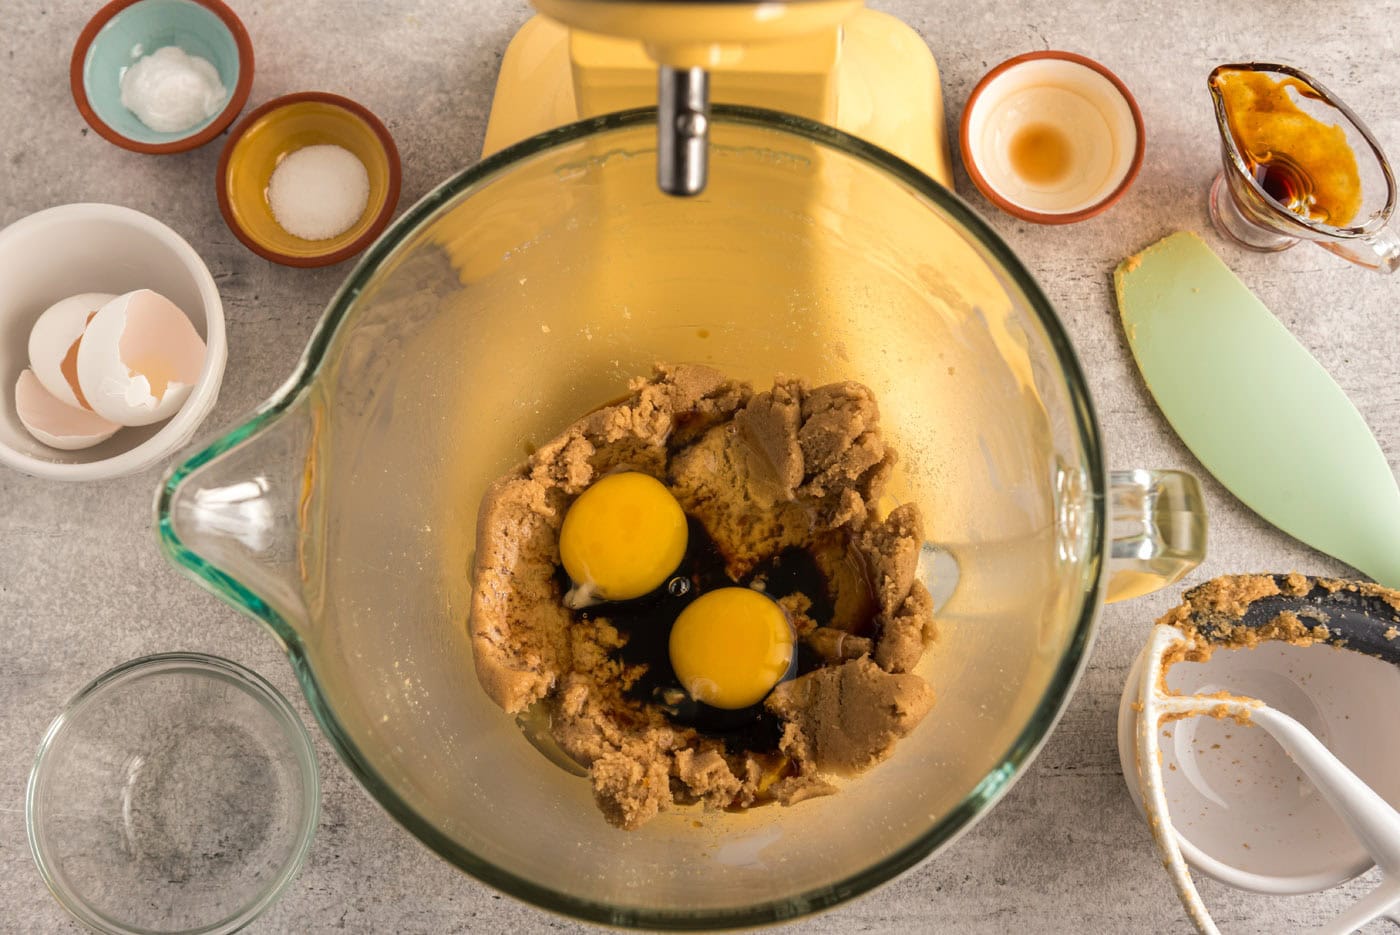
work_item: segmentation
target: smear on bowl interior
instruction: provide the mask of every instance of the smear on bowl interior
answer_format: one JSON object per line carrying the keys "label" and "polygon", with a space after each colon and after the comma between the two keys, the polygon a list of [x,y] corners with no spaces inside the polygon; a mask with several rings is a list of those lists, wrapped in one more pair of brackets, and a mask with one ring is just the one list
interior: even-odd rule
{"label": "smear on bowl interior", "polygon": [[875,509],[897,457],[882,436],[876,400],[865,386],[851,382],[814,387],[783,377],[764,393],[705,367],[658,365],[651,377],[634,379],[624,400],[584,415],[489,489],[480,514],[470,627],[478,676],[488,695],[508,713],[525,716],[544,708],[552,738],[591,778],[595,800],[609,823],[632,830],[675,805],[702,803],[710,809],[742,809],[772,801],[786,805],[838,791],[835,779],[860,773],[887,757],[933,706],[933,689],[914,670],[934,636],[931,597],[915,573],[924,536],[919,510],[907,504],[880,518]]}

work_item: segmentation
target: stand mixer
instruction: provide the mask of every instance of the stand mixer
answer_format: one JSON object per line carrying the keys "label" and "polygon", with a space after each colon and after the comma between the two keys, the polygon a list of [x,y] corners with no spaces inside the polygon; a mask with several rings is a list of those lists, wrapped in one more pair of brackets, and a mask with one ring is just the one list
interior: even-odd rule
{"label": "stand mixer", "polygon": [[548,129],[607,113],[642,106],[658,106],[658,185],[668,195],[698,195],[706,186],[710,101],[739,104],[793,113],[845,131],[877,145],[913,165],[945,186],[952,186],[938,67],[928,47],[912,28],[892,16],[864,8],[863,0],[791,0],[721,3],[675,0],[532,0],[539,13],[521,28],[504,54],[483,148],[484,157]]}

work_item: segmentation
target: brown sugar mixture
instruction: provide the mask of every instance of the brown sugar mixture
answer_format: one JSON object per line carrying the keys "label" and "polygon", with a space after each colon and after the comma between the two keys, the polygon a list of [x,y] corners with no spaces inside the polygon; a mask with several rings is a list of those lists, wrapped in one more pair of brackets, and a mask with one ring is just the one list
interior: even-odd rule
{"label": "brown sugar mixture", "polygon": [[1289,87],[1303,97],[1320,100],[1320,93],[1296,78],[1273,79],[1265,73],[1240,69],[1225,69],[1212,76],[1212,84],[1221,99],[1235,144],[1269,196],[1296,214],[1334,226],[1345,226],[1354,219],[1362,206],[1362,185],[1356,159],[1342,127],[1326,124],[1301,109],[1288,94]]}
{"label": "brown sugar mixture", "polygon": [[[837,791],[832,779],[857,773],[883,760],[929,711],[935,696],[923,678],[912,672],[934,635],[931,597],[914,575],[924,538],[918,509],[905,504],[881,519],[875,509],[896,458],[881,435],[877,405],[868,388],[848,381],[814,388],[784,377],[763,393],[705,367],[658,365],[651,377],[633,379],[626,399],[585,415],[491,487],[483,501],[478,529],[471,630],[477,673],[488,695],[511,715],[546,706],[550,732],[562,751],[588,770],[597,804],[609,822],[631,830],[678,803],[737,810],[771,801],[786,805]],[[595,481],[619,471],[640,472],[660,480],[684,509],[691,530],[685,557],[669,582],[643,598],[571,609],[563,601],[571,583],[561,567],[560,530],[572,502]],[[691,699],[677,681],[665,651],[669,626],[688,603],[716,587],[760,589],[783,608],[796,636],[795,666],[760,703],[737,711],[710,708]]]}

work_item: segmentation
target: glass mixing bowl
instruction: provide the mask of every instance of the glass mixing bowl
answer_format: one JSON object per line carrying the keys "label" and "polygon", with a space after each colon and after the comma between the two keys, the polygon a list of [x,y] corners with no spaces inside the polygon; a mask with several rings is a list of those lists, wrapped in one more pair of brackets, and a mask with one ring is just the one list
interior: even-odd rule
{"label": "glass mixing bowl", "polygon": [[167,653],[129,661],[98,677],[71,700],[45,733],[26,790],[26,820],[31,851],[45,883],[63,907],[92,930],[117,935],[225,934],[243,929],[262,913],[296,877],[310,849],[319,811],[319,780],[311,738],[287,700],[259,675],[226,659],[194,653]]}
{"label": "glass mixing bowl", "polygon": [[[995,234],[957,198],[897,158],[836,130],[771,112],[715,107],[709,188],[699,198],[671,199],[656,191],[655,110],[627,112],[564,127],[519,144],[456,176],[416,205],[370,250],[332,302],[292,380],[249,421],[172,471],[158,497],[159,528],[167,555],[203,584],[263,622],[285,647],[318,720],[348,766],[393,816],[445,859],[503,891],[550,909],[611,924],[679,928],[758,924],[826,908],[892,878],[965,830],[1022,770],[1061,710],[1084,660],[1100,599],[1110,512],[1122,512],[1123,594],[1165,582],[1199,558],[1203,529],[1191,479],[1135,471],[1111,491],[1083,378],[1063,329],[1032,278]],[[951,597],[938,615],[939,637],[920,670],[940,696],[931,716],[882,764],[830,797],[736,814],[677,809],[630,833],[608,826],[592,804],[589,782],[553,765],[477,685],[466,630],[478,503],[488,484],[582,413],[617,397],[657,360],[707,363],[764,388],[781,372],[814,382],[859,379],[876,392],[889,438],[902,456],[890,493],[922,506],[930,540],[926,571]]]}

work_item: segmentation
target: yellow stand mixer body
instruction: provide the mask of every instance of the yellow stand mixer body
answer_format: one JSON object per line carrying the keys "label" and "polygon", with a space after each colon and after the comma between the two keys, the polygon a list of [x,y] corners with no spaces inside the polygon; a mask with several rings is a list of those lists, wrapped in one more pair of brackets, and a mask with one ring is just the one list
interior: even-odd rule
{"label": "yellow stand mixer body", "polygon": [[[792,2],[727,3],[608,0],[532,0],[540,12],[521,28],[504,55],[483,149],[485,156],[545,130],[592,116],[661,103],[659,134],[661,186],[674,194],[694,194],[704,186],[704,154],[708,100],[785,111],[832,126],[885,148],[951,189],[951,176],[939,73],[929,48],[914,30],[896,18],[864,8],[862,0],[796,0]],[[669,170],[668,143],[678,147],[676,170]],[[691,173],[688,181],[666,177],[676,173]]]}

